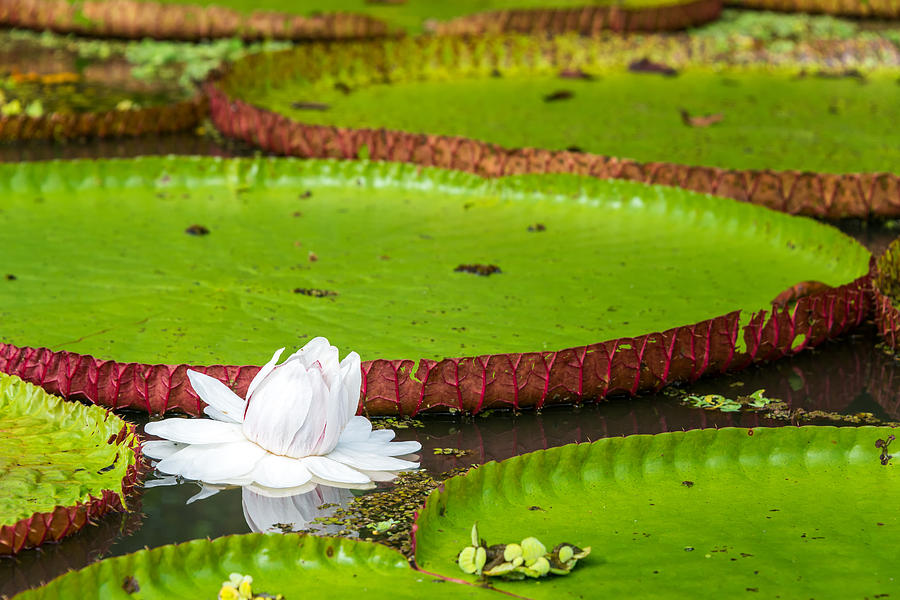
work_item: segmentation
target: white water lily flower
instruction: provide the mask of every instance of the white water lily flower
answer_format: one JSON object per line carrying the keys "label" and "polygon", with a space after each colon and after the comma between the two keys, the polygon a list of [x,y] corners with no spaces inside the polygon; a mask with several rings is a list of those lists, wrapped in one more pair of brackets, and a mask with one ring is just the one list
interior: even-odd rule
{"label": "white water lily flower", "polygon": [[250,485],[263,490],[294,489],[316,483],[344,487],[369,487],[376,481],[394,478],[396,472],[416,468],[420,464],[399,458],[421,449],[419,442],[392,442],[395,433],[390,430],[373,430],[368,418],[356,415],[362,380],[359,355],[352,352],[340,363],[338,350],[323,337],[312,340],[281,364],[276,364],[284,349],[279,350],[250,382],[246,402],[216,378],[188,370],[188,377],[194,389],[208,405],[204,411],[211,419],[167,419],[147,424],[144,432],[166,440],[145,442],[142,448],[145,455],[160,462],[155,466],[160,472],[217,485]]}

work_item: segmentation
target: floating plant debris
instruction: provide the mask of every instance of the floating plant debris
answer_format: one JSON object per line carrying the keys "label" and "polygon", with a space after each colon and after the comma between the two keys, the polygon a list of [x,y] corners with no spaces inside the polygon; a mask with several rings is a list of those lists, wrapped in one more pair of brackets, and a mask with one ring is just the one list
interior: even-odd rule
{"label": "floating plant debris", "polygon": [[122,589],[128,594],[134,594],[140,591],[140,586],[137,579],[134,576],[130,575],[125,577],[122,583]]}
{"label": "floating plant debris", "polygon": [[473,450],[454,448],[433,448],[433,454],[438,455],[443,455],[452,456],[456,458],[460,458],[472,454]]}
{"label": "floating plant debris", "polygon": [[308,296],[321,298],[322,297],[330,297],[337,296],[338,292],[330,290],[319,289],[309,288],[301,288],[297,287],[292,291],[296,294],[300,294]]}
{"label": "floating plant debris", "polygon": [[679,111],[682,121],[686,126],[693,127],[706,127],[722,121],[724,117],[722,113],[717,113],[700,116],[691,116],[686,109],[680,109]]}
{"label": "floating plant debris", "polygon": [[430,493],[442,482],[451,477],[467,472],[469,468],[461,467],[435,475],[430,474],[425,470],[399,473],[391,488],[385,490],[358,496],[345,508],[338,508],[331,516],[316,518],[313,523],[319,525],[336,525],[341,527],[339,535],[359,534],[360,539],[376,541],[399,550],[407,556],[411,555],[410,531],[416,514]]}
{"label": "floating plant debris", "polygon": [[198,224],[194,224],[185,229],[185,233],[195,236],[204,236],[209,234],[210,230],[206,227]]}
{"label": "floating plant debris", "polygon": [[455,272],[463,272],[475,274],[481,276],[489,276],[493,274],[502,272],[500,268],[496,265],[492,264],[484,265],[486,264],[461,264],[454,269]]}
{"label": "floating plant debris", "polygon": [[668,76],[676,76],[679,72],[672,67],[665,64],[652,61],[646,58],[644,58],[639,60],[631,62],[628,66],[628,71],[636,73],[656,73]]}
{"label": "floating plant debris", "polygon": [[544,102],[551,102],[570,99],[574,97],[574,93],[570,90],[559,90],[544,96]]}
{"label": "floating plant debris", "polygon": [[291,105],[292,108],[300,110],[309,110],[326,111],[331,107],[327,104],[314,102],[292,102]]}
{"label": "floating plant debris", "polygon": [[471,545],[463,549],[457,556],[457,563],[463,572],[484,577],[501,577],[508,579],[540,578],[550,574],[561,575],[568,575],[579,560],[590,554],[591,547],[580,548],[569,543],[561,543],[548,552],[544,544],[535,537],[527,537],[519,543],[497,544],[489,546],[478,536],[477,523],[472,526],[471,535]]}
{"label": "floating plant debris", "polygon": [[530,232],[542,232],[546,230],[546,226],[542,223],[536,223],[532,225],[527,226],[529,227],[526,229]]}
{"label": "floating plant debris", "polygon": [[874,446],[881,449],[881,453],[879,458],[882,465],[887,465],[894,456],[888,453],[889,445],[895,440],[895,436],[892,434],[885,439],[877,439]]}
{"label": "floating plant debris", "polygon": [[564,69],[559,73],[559,77],[565,79],[576,79],[587,80],[589,81],[594,79],[594,76],[586,72],[581,69]]}

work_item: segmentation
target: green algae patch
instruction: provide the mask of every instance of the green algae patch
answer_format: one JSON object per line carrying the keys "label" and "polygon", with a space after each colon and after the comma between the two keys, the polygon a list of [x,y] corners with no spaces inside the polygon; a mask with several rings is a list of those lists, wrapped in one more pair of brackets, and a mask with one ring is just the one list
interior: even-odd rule
{"label": "green algae patch", "polygon": [[[828,226],[748,205],[676,189],[563,175],[522,176],[490,180],[463,173],[388,163],[274,160],[221,160],[184,157],[0,166],[3,200],[0,273],[1,343],[73,352],[124,362],[179,364],[256,364],[280,346],[298,347],[315,335],[325,335],[340,348],[358,351],[364,359],[432,359],[516,352],[546,351],[666,330],[741,310],[747,315],[770,308],[773,297],[799,281],[815,280],[837,288],[866,274],[869,255],[860,245]],[[489,275],[459,267],[497,267]]]}
{"label": "green algae patch", "polygon": [[0,554],[7,554],[51,540],[55,541],[77,530],[109,509],[124,508],[126,490],[133,484],[136,476],[136,436],[125,422],[101,408],[69,403],[15,377],[0,374],[0,473],[3,483],[0,493]]}
{"label": "green algae patch", "polygon": [[[900,520],[889,501],[900,489],[900,473],[890,428],[783,427],[775,428],[703,430],[605,439],[589,444],[563,446],[481,466],[460,477],[450,479],[429,498],[414,527],[416,564],[423,570],[475,582],[476,577],[462,575],[455,561],[460,549],[470,544],[469,535],[473,522],[488,545],[533,535],[550,547],[564,540],[593,550],[568,577],[534,583],[491,581],[496,589],[529,598],[634,597],[657,598],[708,597],[711,585],[721,597],[784,595],[823,598],[861,597],[892,593],[896,588],[894,555],[882,550],[894,543]],[[822,569],[834,563],[841,569]]]}
{"label": "green algae patch", "polygon": [[[896,172],[900,159],[900,134],[884,126],[894,118],[900,96],[895,74],[823,76],[784,69],[717,69],[693,67],[672,76],[656,73],[585,69],[585,78],[565,78],[520,65],[476,78],[455,76],[453,67],[403,77],[402,73],[385,83],[373,82],[347,89],[318,85],[300,79],[244,91],[235,89],[235,96],[303,123],[363,129],[379,129],[470,138],[510,148],[534,147],[552,150],[571,150],[633,159],[642,162],[663,162],[735,169],[814,171],[823,173]],[[309,110],[303,101],[314,101],[328,110]]]}
{"label": "green algae patch", "polygon": [[160,547],[102,561],[84,569],[66,574],[42,587],[24,592],[15,598],[22,600],[61,599],[95,595],[109,600],[126,599],[214,598],[231,573],[237,572],[253,577],[253,593],[267,593],[273,598],[280,593],[286,599],[327,597],[336,594],[361,595],[367,598],[406,599],[431,598],[436,599],[497,597],[496,592],[473,586],[456,584],[413,570],[401,553],[381,545],[338,538],[273,534],[250,534],[224,537],[213,540],[196,540],[178,545]]}

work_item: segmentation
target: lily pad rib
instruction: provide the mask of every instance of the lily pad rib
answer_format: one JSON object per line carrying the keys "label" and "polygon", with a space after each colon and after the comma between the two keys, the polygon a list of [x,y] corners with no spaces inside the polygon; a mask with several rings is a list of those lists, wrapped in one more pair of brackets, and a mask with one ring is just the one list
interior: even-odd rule
{"label": "lily pad rib", "polygon": [[742,170],[661,162],[643,163],[629,159],[586,153],[529,148],[510,149],[494,144],[461,137],[419,134],[393,130],[358,129],[307,124],[230,97],[216,82],[206,85],[212,121],[223,134],[257,145],[270,152],[306,158],[334,158],[353,159],[367,152],[370,159],[410,163],[472,172],[489,178],[529,173],[572,173],[606,179],[625,179],[644,183],[674,186],[760,205],[790,214],[829,218],[900,217],[900,176],[890,173],[827,174],[795,171]]}
{"label": "lily pad rib", "polygon": [[207,104],[204,98],[197,97],[189,100],[172,104],[124,111],[114,110],[104,112],[76,113],[53,113],[37,117],[22,115],[0,117],[0,141],[44,140],[49,139],[71,139],[85,137],[107,138],[116,137],[131,137],[154,133],[169,133],[187,130],[197,125],[207,112]]}
{"label": "lily pad rib", "polygon": [[[847,284],[800,298],[792,308],[776,308],[753,315],[742,329],[740,310],[694,324],[632,338],[622,338],[559,351],[500,354],[439,360],[377,360],[364,362],[361,411],[370,415],[414,415],[424,411],[454,410],[473,414],[491,408],[523,409],[600,399],[612,394],[632,394],[657,388],[674,381],[692,381],[705,374],[746,367],[751,363],[792,354],[857,327],[871,311],[870,274]],[[201,415],[203,405],[188,383],[186,373],[189,367],[220,379],[242,396],[259,366],[223,366],[153,365],[117,362],[69,352],[2,344],[0,348],[0,371],[16,375],[63,397],[88,401],[112,408],[130,408],[159,414],[177,410],[193,415]]]}
{"label": "lily pad rib", "polygon": [[721,0],[696,0],[686,3],[640,8],[630,8],[618,6],[587,6],[579,8],[532,9],[493,11],[460,17],[438,25],[437,33],[447,35],[480,35],[507,32],[535,34],[572,32],[584,35],[595,35],[605,30],[620,32],[646,32],[678,30],[710,22],[720,17],[722,6]]}
{"label": "lily pad rib", "polygon": [[363,15],[339,13],[329,13],[313,16],[258,11],[248,15],[223,7],[186,4],[168,4],[138,0],[89,0],[82,2],[71,2],[67,0],[0,0],[0,22],[9,26],[60,32],[137,39],[148,37],[160,39],[193,40],[239,36],[246,40],[268,39],[338,39],[380,37],[389,34],[388,26],[380,20]]}
{"label": "lily pad rib", "polygon": [[900,309],[896,307],[897,299],[900,295],[900,237],[893,242],[877,260],[873,280],[873,288],[875,320],[880,334],[890,348],[897,350],[900,346]]}

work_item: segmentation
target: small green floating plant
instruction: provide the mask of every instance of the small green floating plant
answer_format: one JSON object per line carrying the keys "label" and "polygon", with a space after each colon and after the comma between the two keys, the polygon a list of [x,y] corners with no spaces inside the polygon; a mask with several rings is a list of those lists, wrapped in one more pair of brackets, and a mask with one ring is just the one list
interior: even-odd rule
{"label": "small green floating plant", "polygon": [[485,540],[479,538],[476,522],[471,529],[471,545],[463,549],[457,557],[457,564],[465,573],[478,575],[486,578],[497,577],[514,580],[518,579],[543,577],[549,574],[568,575],[580,559],[590,555],[591,547],[580,548],[568,543],[561,543],[548,552],[545,545],[535,537],[526,537],[520,543],[498,544],[488,546]]}

